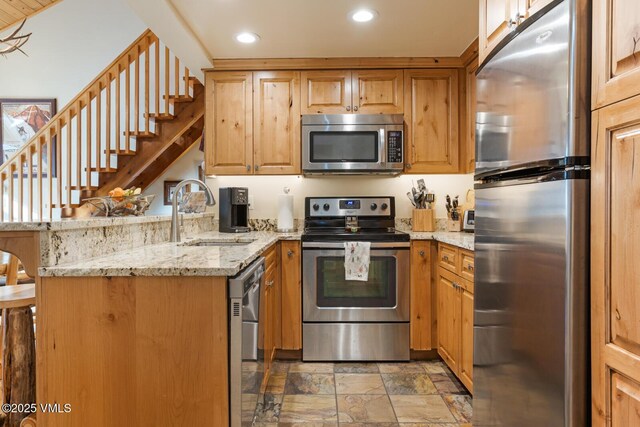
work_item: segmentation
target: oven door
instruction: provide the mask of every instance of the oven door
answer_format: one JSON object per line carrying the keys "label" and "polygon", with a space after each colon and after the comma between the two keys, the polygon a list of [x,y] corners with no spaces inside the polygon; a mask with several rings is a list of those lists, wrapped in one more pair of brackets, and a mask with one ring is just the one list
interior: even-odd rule
{"label": "oven door", "polygon": [[401,135],[402,125],[328,125],[303,125],[302,131],[303,147],[303,169],[305,173],[355,173],[364,171],[386,173],[400,172],[402,168],[402,162],[388,163],[387,142],[387,133],[392,130]]}
{"label": "oven door", "polygon": [[313,242],[303,242],[303,321],[308,322],[406,322],[410,320],[409,246],[409,242],[397,243],[371,243],[369,281],[355,281],[345,280],[345,252],[343,243]]}

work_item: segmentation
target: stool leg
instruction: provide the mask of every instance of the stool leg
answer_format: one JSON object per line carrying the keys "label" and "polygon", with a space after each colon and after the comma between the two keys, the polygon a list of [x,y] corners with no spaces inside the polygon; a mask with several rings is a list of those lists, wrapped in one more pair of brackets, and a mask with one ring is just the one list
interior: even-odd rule
{"label": "stool leg", "polygon": [[[4,330],[5,344],[3,355],[3,376],[4,402],[14,404],[30,404],[35,403],[35,339],[33,327],[33,319],[30,307],[21,307],[6,310]],[[19,427],[21,420],[30,414],[10,413],[4,423],[4,427]]]}
{"label": "stool leg", "polygon": [[19,262],[18,258],[13,255],[10,255],[7,267],[6,281],[6,285],[17,285],[18,270],[18,266]]}

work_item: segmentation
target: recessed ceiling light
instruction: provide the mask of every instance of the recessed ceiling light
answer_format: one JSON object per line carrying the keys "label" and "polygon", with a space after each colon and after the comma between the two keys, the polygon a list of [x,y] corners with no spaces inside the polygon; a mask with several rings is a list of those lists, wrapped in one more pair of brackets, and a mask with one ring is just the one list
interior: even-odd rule
{"label": "recessed ceiling light", "polygon": [[369,9],[358,9],[358,10],[351,12],[350,16],[352,17],[350,18],[356,22],[364,23],[362,22],[368,22],[372,20],[377,16],[377,12],[373,10]]}
{"label": "recessed ceiling light", "polygon": [[246,44],[250,44],[255,42],[259,40],[260,38],[257,34],[248,32],[244,32],[237,34],[235,37],[238,42]]}

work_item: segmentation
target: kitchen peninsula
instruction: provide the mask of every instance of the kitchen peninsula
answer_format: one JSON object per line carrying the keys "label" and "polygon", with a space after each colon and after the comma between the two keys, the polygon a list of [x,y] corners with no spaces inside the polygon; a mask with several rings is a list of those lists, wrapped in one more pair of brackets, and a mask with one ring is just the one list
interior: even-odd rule
{"label": "kitchen peninsula", "polygon": [[[228,425],[228,358],[227,277],[235,275],[262,254],[269,253],[282,242],[295,249],[299,247],[300,233],[281,234],[270,231],[256,231],[238,236],[216,232],[218,222],[208,214],[187,216],[185,222],[185,239],[180,243],[167,243],[169,218],[163,217],[100,219],[39,223],[3,224],[0,235],[19,232],[37,233],[41,252],[36,291],[38,320],[37,337],[37,403],[48,402],[70,403],[71,413],[38,414],[38,422],[48,426],[112,426],[114,416],[124,424],[140,426],[166,425],[168,419],[183,425]],[[413,239],[439,241],[473,250],[473,235],[447,232],[409,233]],[[222,242],[222,246],[198,246],[199,242]],[[242,241],[242,245],[225,246],[224,242]],[[299,277],[292,282],[300,287]],[[286,287],[284,274],[280,282]]]}

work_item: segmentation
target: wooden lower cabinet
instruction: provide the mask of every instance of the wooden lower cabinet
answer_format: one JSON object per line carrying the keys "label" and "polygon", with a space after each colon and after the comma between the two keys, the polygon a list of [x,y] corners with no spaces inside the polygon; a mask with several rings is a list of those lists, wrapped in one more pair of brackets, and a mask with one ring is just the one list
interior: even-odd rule
{"label": "wooden lower cabinet", "polygon": [[638,206],[640,202],[640,180],[636,171],[636,161],[640,166],[640,95],[595,111],[592,118],[591,215],[591,308],[592,422],[594,427],[640,425],[639,406],[640,388],[640,270],[637,266],[637,260],[640,256],[640,220],[638,216]]}
{"label": "wooden lower cabinet", "polygon": [[280,243],[281,273],[281,344],[280,348],[284,350],[302,350],[302,318],[301,263],[301,245],[300,241],[283,241]]}
{"label": "wooden lower cabinet", "polygon": [[[473,252],[440,243],[438,251],[439,254],[446,253],[455,257],[454,271],[450,270],[451,266],[447,263],[438,265],[437,290],[437,313],[438,353],[449,367],[472,394],[473,390],[473,346],[474,288],[472,280],[467,280],[463,274],[469,277],[468,268],[469,264],[473,265]],[[463,260],[466,260],[467,272],[465,272]]]}
{"label": "wooden lower cabinet", "polygon": [[437,310],[433,274],[434,269],[432,264],[436,254],[436,245],[431,241],[411,241],[411,256],[410,260],[411,266],[411,330],[410,334],[411,350],[432,350],[437,344],[435,314]]}

